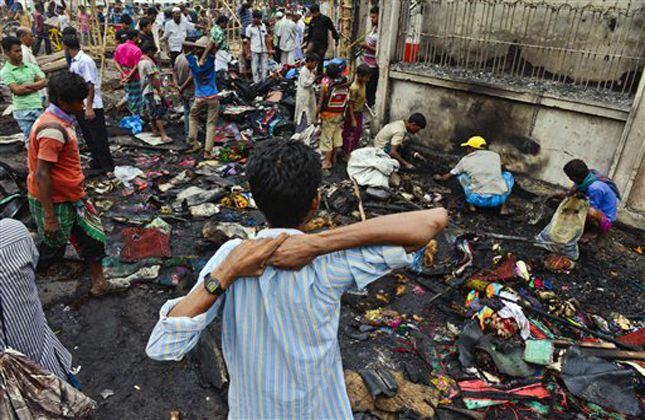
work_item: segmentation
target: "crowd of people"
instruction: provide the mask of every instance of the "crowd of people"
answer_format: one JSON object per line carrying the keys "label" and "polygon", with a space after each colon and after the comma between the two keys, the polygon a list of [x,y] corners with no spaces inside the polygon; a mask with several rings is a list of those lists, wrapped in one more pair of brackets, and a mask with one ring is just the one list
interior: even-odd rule
{"label": "crowd of people", "polygon": [[[256,84],[269,77],[269,60],[275,60],[286,66],[300,65],[294,120],[301,132],[313,124],[321,124],[319,151],[298,142],[275,139],[260,143],[245,168],[251,192],[270,228],[259,233],[257,241],[230,241],[221,247],[201,272],[191,293],[166,303],[148,344],[147,354],[157,360],[177,360],[194,347],[201,333],[216,316],[223,316],[223,352],[230,375],[229,404],[231,418],[351,418],[337,338],[341,295],[351,287],[362,288],[393,270],[410,264],[411,255],[446,227],[448,215],[443,208],[388,216],[308,236],[300,232],[319,207],[324,171],[333,168],[342,154],[348,160],[365,139],[362,113],[375,102],[379,75],[377,56],[379,9],[370,9],[372,27],[362,41],[363,57],[352,75],[344,74],[341,65],[326,61],[330,35],[337,43],[341,35],[317,5],[280,12],[270,30],[263,13],[246,0],[233,16],[221,14],[211,23],[202,10],[183,5],[162,13],[157,7],[127,10],[121,17],[119,5],[98,20],[119,19],[114,64],[126,89],[123,106],[128,114],[147,117],[152,133],[166,143],[174,142],[165,129],[165,117],[168,107],[161,54],[168,54],[173,90],[180,96],[185,116],[184,135],[195,153],[203,149],[204,159],[212,158],[220,109],[216,71],[229,71],[237,59],[241,78],[250,70]],[[13,116],[25,137],[27,151],[29,206],[41,241],[39,252],[24,226],[14,221],[0,220],[0,296],[6,335],[1,344],[21,351],[46,368],[74,385],[70,356],[47,327],[34,284],[35,271],[44,271],[61,259],[70,241],[89,266],[92,282],[91,293],[97,296],[111,291],[102,271],[106,237],[99,217],[86,196],[75,124],[79,125],[92,157],[90,167],[109,177],[115,166],[109,147],[99,73],[95,60],[82,47],[92,41],[93,17],[80,7],[77,27],[65,26],[62,39],[69,69],[47,78],[36,63],[42,32],[43,4],[36,4],[32,25],[26,20],[15,36],[1,40],[6,62],[0,75],[12,93]],[[513,176],[503,169],[499,154],[489,150],[486,139],[476,135],[463,143],[467,155],[447,174],[434,176],[440,183],[457,176],[472,210],[484,207],[500,208],[501,215],[508,214],[507,200],[513,187]],[[588,227],[606,234],[615,219],[618,196],[609,181],[577,159],[563,168],[574,184],[569,193],[586,195],[591,202]],[[425,158],[411,147],[411,139],[427,127],[426,117],[417,111],[404,120],[389,122],[368,143],[408,170]],[[233,19],[240,22],[243,43],[238,58],[231,54],[227,28]],[[207,114],[205,128],[199,121],[202,112]],[[199,130],[205,130],[204,144],[199,143]],[[12,295],[18,286],[22,300]],[[66,10],[64,3],[52,11]]]}

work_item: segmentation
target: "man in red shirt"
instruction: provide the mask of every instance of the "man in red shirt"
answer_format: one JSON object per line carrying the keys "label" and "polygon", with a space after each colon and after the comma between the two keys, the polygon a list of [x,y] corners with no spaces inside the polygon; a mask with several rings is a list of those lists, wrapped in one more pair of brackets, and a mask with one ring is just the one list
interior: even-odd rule
{"label": "man in red shirt", "polygon": [[100,219],[94,208],[86,199],[84,191],[84,177],[82,171],[77,139],[73,125],[74,115],[84,112],[84,99],[88,96],[89,88],[83,78],[75,74],[65,71],[54,75],[49,81],[49,99],[51,104],[33,126],[29,139],[28,158],[29,175],[28,184],[30,211],[37,225],[42,242],[40,252],[39,270],[45,271],[55,262],[63,258],[67,244],[71,241],[78,253],[89,265],[93,283],[90,291],[94,296],[107,292],[107,283],[103,275],[102,260],[105,255],[105,236]]}

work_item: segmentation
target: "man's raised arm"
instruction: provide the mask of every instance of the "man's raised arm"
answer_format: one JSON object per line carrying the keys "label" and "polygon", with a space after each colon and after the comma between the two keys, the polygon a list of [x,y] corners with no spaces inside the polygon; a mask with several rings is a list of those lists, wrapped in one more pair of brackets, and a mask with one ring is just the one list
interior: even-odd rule
{"label": "man's raised arm", "polygon": [[402,246],[409,252],[415,251],[426,245],[431,239],[444,230],[448,223],[448,215],[446,210],[442,208],[395,214],[376,218],[363,222],[315,234],[299,235],[290,236],[272,256],[267,263],[281,269],[299,269],[309,263],[318,256],[338,251],[359,247],[385,245]]}

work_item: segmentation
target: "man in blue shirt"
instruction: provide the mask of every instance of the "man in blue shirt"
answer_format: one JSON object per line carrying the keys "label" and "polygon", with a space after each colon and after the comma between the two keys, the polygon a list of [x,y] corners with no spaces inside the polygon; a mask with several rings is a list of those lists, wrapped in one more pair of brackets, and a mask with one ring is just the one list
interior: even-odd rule
{"label": "man in blue shirt", "polygon": [[206,135],[204,151],[204,157],[208,159],[212,157],[211,153],[214,146],[214,138],[218,118],[219,110],[218,88],[215,79],[215,57],[210,51],[206,54],[203,53],[209,44],[208,37],[202,37],[194,43],[184,43],[184,46],[193,47],[193,52],[186,56],[191,70],[191,76],[193,80],[195,88],[195,99],[190,111],[189,136],[189,141],[193,146],[192,152],[200,150],[201,146],[198,142],[197,138],[200,123],[198,118],[203,109],[207,109],[207,120]]}
{"label": "man in blue shirt", "polygon": [[[228,401],[230,418],[314,419],[353,418],[345,383],[338,339],[341,297],[350,288],[363,288],[393,270],[409,265],[413,259],[406,253],[423,247],[447,225],[447,214],[444,208],[392,215],[311,235],[305,235],[300,231],[315,213],[321,200],[320,187],[322,179],[321,161],[316,150],[298,141],[276,139],[261,142],[245,169],[254,199],[271,227],[257,234],[266,242],[232,240],[223,245],[204,268],[195,287],[186,297],[168,301],[160,310],[160,319],[151,335],[146,351],[149,357],[158,360],[179,360],[195,346],[202,331],[218,316],[222,316],[222,348],[230,378]],[[248,262],[255,257],[257,266]],[[265,238],[278,238],[272,243]],[[277,266],[298,271],[285,271]]]}
{"label": "man in blue shirt", "polygon": [[577,159],[573,159],[564,166],[564,171],[569,178],[574,182],[574,186],[570,189],[570,194],[580,193],[589,198],[590,209],[587,216],[587,222],[585,228],[585,234],[582,239],[587,241],[596,235],[600,238],[610,230],[616,220],[618,203],[621,197],[616,185],[608,178],[604,176],[598,171],[589,169],[584,161]]}

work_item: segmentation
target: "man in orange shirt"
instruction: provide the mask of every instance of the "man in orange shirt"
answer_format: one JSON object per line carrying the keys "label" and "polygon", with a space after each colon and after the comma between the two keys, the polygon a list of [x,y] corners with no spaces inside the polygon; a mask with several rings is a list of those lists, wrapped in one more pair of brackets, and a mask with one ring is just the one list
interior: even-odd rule
{"label": "man in orange shirt", "polygon": [[45,271],[55,262],[63,258],[67,244],[71,241],[78,253],[89,265],[93,283],[90,291],[94,296],[107,292],[107,283],[103,275],[102,260],[105,255],[105,235],[98,215],[92,205],[86,200],[84,190],[84,177],[82,171],[77,139],[73,125],[74,115],[84,112],[84,99],[88,96],[89,88],[83,78],[75,74],[65,71],[54,75],[49,81],[49,99],[51,104],[39,119],[35,122],[30,134],[28,152],[28,184],[30,211],[36,223],[42,242],[40,252],[39,270]]}

